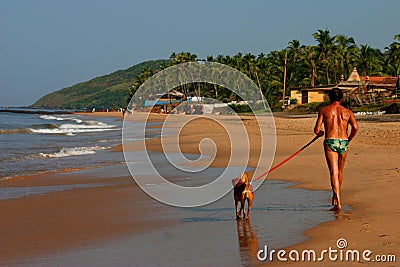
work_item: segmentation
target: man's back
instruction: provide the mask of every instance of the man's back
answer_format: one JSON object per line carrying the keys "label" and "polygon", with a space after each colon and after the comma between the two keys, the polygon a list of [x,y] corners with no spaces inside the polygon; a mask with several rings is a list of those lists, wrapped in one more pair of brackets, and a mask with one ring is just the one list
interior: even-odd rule
{"label": "man's back", "polygon": [[332,139],[330,138],[339,139],[348,139],[347,131],[350,120],[354,116],[352,112],[342,106],[337,101],[325,107],[321,108],[320,112],[322,117],[325,131],[325,139]]}

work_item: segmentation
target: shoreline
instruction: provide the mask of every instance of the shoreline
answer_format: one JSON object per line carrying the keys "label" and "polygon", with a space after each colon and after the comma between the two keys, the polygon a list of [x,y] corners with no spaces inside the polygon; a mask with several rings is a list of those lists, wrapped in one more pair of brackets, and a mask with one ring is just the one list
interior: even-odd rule
{"label": "shoreline", "polygon": [[[384,123],[390,125],[388,129],[382,130],[378,122],[360,122],[364,129],[359,134],[351,145],[343,186],[343,197],[344,205],[352,206],[352,210],[336,216],[336,220],[322,224],[305,232],[309,239],[304,242],[284,249],[324,249],[335,246],[337,238],[344,237],[349,243],[349,248],[354,249],[368,248],[377,253],[387,252],[399,255],[399,239],[398,220],[400,213],[394,201],[376,198],[373,207],[369,207],[366,200],[377,191],[378,195],[395,198],[398,190],[392,190],[398,182],[390,179],[389,186],[387,181],[375,180],[371,176],[387,169],[389,165],[400,166],[399,161],[396,157],[399,145],[392,147],[386,147],[397,140],[397,133],[400,127],[395,123]],[[322,145],[317,142],[285,165],[268,176],[268,180],[283,180],[297,183],[290,187],[312,190],[330,190],[326,165],[322,152]],[[289,155],[309,139],[312,133],[314,118],[304,118],[288,119],[276,117],[275,122],[277,129],[277,150],[273,166]],[[370,169],[368,181],[363,181],[356,169],[364,167],[374,162],[373,156],[365,153],[373,149],[378,158],[390,157],[389,162],[377,170]],[[191,140],[183,139],[183,153],[187,150],[199,152],[187,143]],[[156,139],[146,142],[155,152],[159,147],[159,143]],[[394,174],[389,170],[385,177],[391,179],[396,176],[397,169],[393,168]],[[370,210],[379,206],[379,218]],[[86,239],[87,244],[91,243],[90,239],[95,242],[96,234],[90,238]],[[215,166],[225,164],[224,160],[215,161]],[[161,120],[166,116],[156,114],[155,118]],[[377,183],[385,186],[379,190],[375,189]],[[109,238],[114,238],[117,232],[111,231]],[[26,181],[20,180],[20,186],[27,186]],[[374,185],[373,189],[368,187],[370,179]],[[73,177],[75,172],[65,174]],[[274,262],[279,266],[286,263]],[[189,131],[184,134],[193,137]],[[61,175],[56,173],[48,176],[57,176]],[[100,188],[94,188],[88,191],[95,191]],[[65,192],[78,192],[77,189]],[[201,126],[207,129],[207,123]],[[31,181],[34,185],[39,180]],[[113,116],[121,116],[119,112]],[[381,136],[387,136],[383,141]],[[363,144],[366,140],[370,144]],[[252,126],[251,121],[246,122]],[[60,195],[66,195],[63,193],[56,193]],[[104,182],[104,177],[99,179]],[[78,177],[76,181],[83,179]],[[153,227],[149,227],[150,232]],[[47,174],[38,176],[43,177]]]}

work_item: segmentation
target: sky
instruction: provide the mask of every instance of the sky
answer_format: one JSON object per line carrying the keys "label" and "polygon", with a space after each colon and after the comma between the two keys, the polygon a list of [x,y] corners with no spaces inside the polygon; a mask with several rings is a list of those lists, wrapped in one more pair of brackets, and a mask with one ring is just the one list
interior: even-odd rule
{"label": "sky", "polygon": [[369,0],[337,0],[333,1],[315,0],[247,0],[204,0],[200,1],[188,0],[115,0],[111,1],[99,0],[0,0],[0,107],[29,106],[45,94],[122,69],[128,68],[142,61],[169,58],[172,52],[188,51],[195,54],[200,58],[205,58],[209,55],[234,55],[239,52],[257,54],[284,49],[291,40],[298,39],[301,44],[310,45],[317,44],[311,35],[320,29],[328,29],[332,35],[343,34],[354,38],[357,44],[366,44],[382,50],[392,42],[395,34],[400,34],[400,1],[396,0],[373,1]]}

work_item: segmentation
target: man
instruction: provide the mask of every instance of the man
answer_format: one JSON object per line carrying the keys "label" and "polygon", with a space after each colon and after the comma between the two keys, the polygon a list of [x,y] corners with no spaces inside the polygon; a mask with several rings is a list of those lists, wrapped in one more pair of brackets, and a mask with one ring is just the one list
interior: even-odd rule
{"label": "man", "polygon": [[[336,211],[341,209],[340,191],[343,178],[343,171],[346,158],[348,145],[357,133],[358,127],[355,117],[352,111],[342,106],[343,94],[339,88],[333,88],[328,94],[331,103],[327,106],[321,108],[318,115],[314,130],[314,133],[319,136],[324,136],[324,131],[321,130],[322,123],[324,126],[325,134],[324,146],[325,156],[330,173],[331,185],[333,193],[332,200],[332,205],[334,206],[331,210]],[[348,136],[348,126],[351,126],[350,134]]]}

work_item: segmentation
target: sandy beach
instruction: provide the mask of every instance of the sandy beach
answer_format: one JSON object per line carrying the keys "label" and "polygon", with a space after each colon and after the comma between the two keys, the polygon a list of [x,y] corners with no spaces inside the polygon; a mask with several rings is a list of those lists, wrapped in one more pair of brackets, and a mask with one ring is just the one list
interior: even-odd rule
{"label": "sandy beach", "polygon": [[[0,265],[40,265],[37,260],[52,254],[71,252],[96,244],[115,241],[127,236],[134,236],[162,229],[168,229],[182,221],[182,218],[176,219],[172,216],[158,217],[157,212],[174,213],[175,208],[167,206],[147,196],[133,181],[125,167],[121,165],[122,171],[115,177],[107,177],[107,172],[100,174],[93,170],[47,174],[28,177],[21,177],[0,181],[0,187],[29,187],[91,184],[94,186],[71,189],[0,201],[1,231]],[[334,219],[309,230],[304,234],[310,238],[299,244],[284,249],[288,251],[310,249],[321,251],[330,247],[336,248],[336,241],[340,238],[347,239],[347,249],[369,250],[373,252],[371,258],[379,254],[400,256],[400,210],[395,198],[399,193],[400,162],[398,141],[400,126],[399,121],[370,121],[359,118],[359,133],[351,144],[345,172],[342,195],[343,204],[349,208],[341,213],[325,212]],[[322,140],[318,140],[299,155],[269,175],[268,180],[282,180],[297,183],[291,187],[330,192],[328,172],[323,154]],[[274,117],[277,135],[274,165],[286,158],[313,138],[312,132],[316,116],[290,118],[279,116]],[[212,138],[218,150],[213,167],[225,167],[230,154],[230,147],[225,145],[229,137],[222,128],[205,119],[196,120],[196,127],[186,127],[179,133],[180,150],[185,153],[199,153],[198,142],[206,137]],[[256,254],[259,248],[263,248],[265,240],[259,237],[255,244],[255,233],[244,226],[237,225],[233,218],[225,223],[235,228],[235,240],[238,239],[239,228],[251,235],[243,239],[248,243],[246,252],[251,259],[246,261],[243,265],[256,265],[263,262],[257,261]],[[250,151],[249,167],[257,167],[259,153],[260,133],[253,117],[243,115],[242,120],[250,137]],[[160,139],[146,139],[146,146],[148,150],[161,152]],[[280,262],[275,259],[271,266],[291,263],[301,266],[321,263],[297,262]],[[326,258],[323,266],[338,265],[349,265],[349,262],[332,261]],[[122,117],[121,113],[96,113],[85,115]],[[150,121],[163,121],[166,115],[155,115],[150,117]],[[257,210],[257,202],[253,213],[256,221],[262,213],[267,211]],[[330,201],[328,196],[322,205],[319,209],[328,210]],[[264,197],[261,190],[255,192],[255,197],[263,201]],[[396,263],[373,263],[377,266],[395,266]],[[222,263],[214,266],[231,265],[229,259],[222,259]],[[129,145],[129,150],[136,150],[139,144],[134,142]],[[121,153],[121,147],[115,147],[113,153]],[[367,263],[363,259],[358,263],[350,263],[355,265]],[[171,131],[177,131],[170,123]],[[311,214],[309,220],[314,220]],[[258,225],[252,222],[253,227]],[[198,263],[191,266],[202,265]]]}
{"label": "sandy beach", "polygon": [[[300,251],[304,249],[313,249],[317,251],[321,251],[330,247],[337,250],[336,241],[340,238],[346,239],[348,249],[355,249],[360,251],[369,250],[373,252],[371,259],[374,260],[375,255],[396,255],[397,261],[400,250],[400,209],[395,200],[399,189],[400,168],[399,145],[398,141],[400,126],[399,122],[388,122],[371,121],[367,118],[359,118],[359,132],[351,145],[345,169],[344,180],[342,187],[342,195],[344,203],[352,208],[351,211],[336,214],[336,220],[305,232],[311,239],[304,243],[286,249],[288,250],[295,249]],[[290,162],[284,167],[271,174],[270,179],[283,179],[300,183],[296,186],[313,190],[317,189],[330,190],[328,172],[324,162],[322,145],[320,144],[312,147]],[[276,118],[278,133],[278,141],[277,158],[279,158],[280,147],[285,143],[300,140],[301,136],[312,130],[314,119],[283,120]],[[360,263],[368,263],[374,266],[396,266],[396,263],[367,262],[361,259]],[[324,266],[335,265],[349,266],[349,262],[326,261]],[[291,131],[295,136],[287,136]]]}

